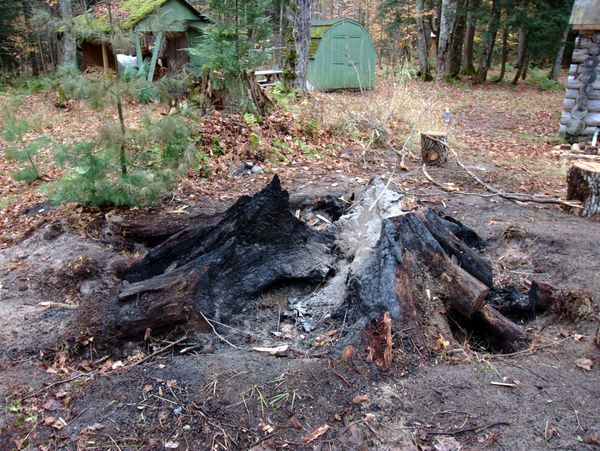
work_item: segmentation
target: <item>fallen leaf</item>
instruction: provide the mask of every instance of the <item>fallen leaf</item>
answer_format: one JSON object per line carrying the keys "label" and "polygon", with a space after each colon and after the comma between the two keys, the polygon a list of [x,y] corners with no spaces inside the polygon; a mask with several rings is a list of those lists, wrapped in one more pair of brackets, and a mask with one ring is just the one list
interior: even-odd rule
{"label": "fallen leaf", "polygon": [[434,443],[434,449],[437,451],[458,451],[462,448],[459,442],[452,436],[437,436]]}
{"label": "fallen leaf", "polygon": [[151,385],[145,385],[143,388],[143,392],[146,393],[150,392],[153,388],[153,386]]}
{"label": "fallen leaf", "polygon": [[63,428],[67,423],[61,418],[57,419],[54,417],[49,416],[44,418],[44,424],[57,430],[59,430]]}
{"label": "fallen leaf", "polygon": [[326,424],[325,424],[315,429],[314,429],[305,436],[303,440],[305,444],[308,444],[327,433],[327,432],[330,428],[330,426]]}
{"label": "fallen leaf", "polygon": [[593,363],[592,360],[585,358],[580,358],[575,361],[575,365],[580,368],[587,371],[591,371]]}
{"label": "fallen leaf", "polygon": [[358,395],[353,398],[352,403],[356,405],[361,405],[367,402],[368,402],[369,398],[368,395],[364,394],[360,395]]}
{"label": "fallen leaf", "polygon": [[44,403],[43,408],[48,411],[55,411],[60,409],[62,404],[58,401],[54,399],[49,399]]}
{"label": "fallen leaf", "polygon": [[583,438],[583,442],[586,444],[591,445],[596,445],[600,444],[600,435],[597,431],[593,430],[587,432],[586,433]]}
{"label": "fallen leaf", "polygon": [[120,360],[118,361],[113,363],[111,367],[112,370],[114,370],[121,367],[124,367],[124,365],[122,361]]}

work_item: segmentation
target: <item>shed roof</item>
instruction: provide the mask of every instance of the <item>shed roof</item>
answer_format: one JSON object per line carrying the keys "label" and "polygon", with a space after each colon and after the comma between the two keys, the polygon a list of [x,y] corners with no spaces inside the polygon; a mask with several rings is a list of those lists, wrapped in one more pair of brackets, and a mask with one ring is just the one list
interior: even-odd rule
{"label": "shed roof", "polygon": [[334,25],[344,21],[356,22],[351,19],[345,18],[337,18],[335,19],[317,19],[311,21],[311,38],[309,46],[309,58],[313,58],[317,51],[319,44],[320,40],[330,28]]}
{"label": "shed roof", "polygon": [[600,30],[600,2],[597,0],[575,0],[572,11],[570,22],[574,29],[581,30]]}
{"label": "shed roof", "polygon": [[[137,24],[169,2],[174,0],[112,0],[109,2],[103,1],[95,5],[83,14],[75,18],[76,28],[88,27],[97,32],[107,31],[109,28],[111,16],[114,23],[123,30],[128,30],[134,28]],[[186,6],[200,20],[207,20],[197,10],[184,0],[176,0],[180,3]],[[109,3],[110,5],[110,17],[109,15]]]}

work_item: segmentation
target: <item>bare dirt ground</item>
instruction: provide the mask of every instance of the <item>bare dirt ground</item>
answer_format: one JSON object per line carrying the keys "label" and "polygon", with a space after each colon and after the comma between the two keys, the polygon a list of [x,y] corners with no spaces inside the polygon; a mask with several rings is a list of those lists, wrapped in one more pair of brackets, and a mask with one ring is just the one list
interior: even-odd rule
{"label": "bare dirt ground", "polygon": [[[4,208],[3,248],[0,252],[0,375],[0,391],[5,407],[0,422],[0,449],[448,449],[598,449],[600,429],[600,350],[593,343],[600,305],[600,219],[576,217],[553,206],[515,203],[493,197],[445,193],[427,182],[416,159],[408,158],[408,171],[393,170],[397,157],[383,150],[367,150],[349,141],[321,159],[299,157],[288,165],[257,175],[237,171],[233,161],[209,180],[192,176],[171,201],[157,210],[117,212],[48,206],[36,191],[4,181],[12,196],[26,195],[24,206],[14,201]],[[436,208],[474,228],[488,242],[483,254],[494,264],[496,284],[526,292],[530,280],[545,281],[566,290],[586,290],[592,295],[594,311],[574,321],[547,313],[523,325],[533,339],[528,348],[509,355],[492,354],[474,339],[458,348],[432,352],[403,342],[402,330],[395,333],[394,365],[389,370],[368,361],[363,353],[344,360],[328,354],[341,335],[331,327],[307,333],[282,314],[291,295],[308,287],[280,287],[259,299],[241,319],[215,333],[186,331],[127,342],[106,341],[86,320],[96,312],[114,310],[119,283],[114,270],[142,249],[127,249],[102,233],[106,213],[151,220],[161,214],[172,217],[194,212],[198,202],[207,211],[221,211],[240,194],[251,193],[265,185],[275,170],[293,195],[343,194],[346,199],[376,175],[394,176],[389,188],[406,192],[415,203]],[[481,88],[439,87],[433,115],[441,114],[448,103],[453,112],[450,135],[466,164],[487,181],[506,190],[564,196],[564,168],[550,157],[562,94],[540,93],[528,86],[512,90],[488,84]],[[467,192],[481,192],[479,187],[452,161],[446,168],[429,171],[436,180]],[[300,340],[308,350],[277,358],[251,351],[256,345],[271,345]],[[358,94],[328,94],[330,101],[342,105],[355,101]],[[416,84],[409,89],[426,96],[430,87]]]}

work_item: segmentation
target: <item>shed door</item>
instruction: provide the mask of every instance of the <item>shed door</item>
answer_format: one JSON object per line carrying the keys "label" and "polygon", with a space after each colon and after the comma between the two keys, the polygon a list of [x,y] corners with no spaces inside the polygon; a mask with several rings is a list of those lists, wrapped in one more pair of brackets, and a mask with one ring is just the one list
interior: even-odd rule
{"label": "shed door", "polygon": [[347,41],[348,43],[347,50],[348,48],[348,59],[347,63],[348,67],[347,76],[347,86],[352,87],[362,87],[364,81],[360,80],[362,74],[361,61],[361,56],[362,36],[349,36]]}
{"label": "shed door", "polygon": [[364,73],[364,69],[361,64],[362,48],[364,41],[364,36],[348,35],[346,30],[342,29],[340,33],[332,37],[332,53],[330,59],[330,70],[329,79],[327,85],[329,89],[350,88],[361,88],[365,86]]}
{"label": "shed door", "polygon": [[328,83],[327,83],[330,88],[341,88],[345,87],[347,66],[347,51],[346,36],[334,36],[332,40],[331,70],[329,75],[330,79]]}

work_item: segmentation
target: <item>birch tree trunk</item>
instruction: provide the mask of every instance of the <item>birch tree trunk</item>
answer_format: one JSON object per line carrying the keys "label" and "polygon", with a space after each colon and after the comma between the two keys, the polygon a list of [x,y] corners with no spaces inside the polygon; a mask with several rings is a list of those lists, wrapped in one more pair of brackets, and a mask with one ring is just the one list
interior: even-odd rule
{"label": "birch tree trunk", "polygon": [[477,22],[477,11],[480,5],[480,0],[470,0],[468,7],[467,27],[465,33],[465,40],[462,55],[461,72],[465,75],[474,75],[476,72],[473,62],[474,46],[474,40]]}
{"label": "birch tree trunk", "polygon": [[430,81],[432,78],[430,72],[428,57],[428,48],[423,18],[424,8],[424,0],[416,0],[416,17],[417,39],[417,43],[419,59],[420,73],[423,81]]}
{"label": "birch tree trunk", "polygon": [[61,18],[64,23],[64,31],[62,39],[62,50],[60,66],[66,69],[77,69],[76,44],[76,40],[72,28],[72,21],[73,17],[72,2],[71,0],[59,0],[59,9]]}
{"label": "birch tree trunk", "polygon": [[295,73],[296,87],[302,91],[306,91],[308,88],[307,80],[308,64],[308,54],[310,39],[310,23],[312,4],[312,0],[296,0],[296,8],[293,15],[293,34],[296,53],[295,68]]}
{"label": "birch tree trunk", "polygon": [[560,75],[560,70],[566,43],[568,37],[569,31],[569,24],[567,24],[563,33],[557,53],[554,62],[550,77],[552,80],[557,81]]}
{"label": "birch tree trunk", "polygon": [[501,9],[499,0],[493,0],[492,5],[492,11],[491,18],[488,29],[486,45],[482,54],[478,70],[473,80],[476,83],[482,83],[486,81],[488,72],[492,61],[492,57],[501,14]]}
{"label": "birch tree trunk", "polygon": [[451,43],[451,36],[454,28],[454,24],[456,13],[457,0],[442,0],[441,11],[440,26],[438,42],[437,67],[436,81],[442,81],[448,74],[449,62],[449,58]]}

